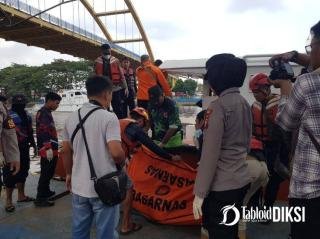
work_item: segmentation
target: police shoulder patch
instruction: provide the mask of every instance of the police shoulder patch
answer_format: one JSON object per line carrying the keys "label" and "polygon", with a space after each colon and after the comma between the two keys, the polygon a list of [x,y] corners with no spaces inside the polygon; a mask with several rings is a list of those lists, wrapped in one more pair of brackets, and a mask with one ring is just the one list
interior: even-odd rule
{"label": "police shoulder patch", "polygon": [[213,110],[211,109],[207,109],[206,112],[204,119],[204,129],[207,129],[208,127],[210,115],[212,114]]}

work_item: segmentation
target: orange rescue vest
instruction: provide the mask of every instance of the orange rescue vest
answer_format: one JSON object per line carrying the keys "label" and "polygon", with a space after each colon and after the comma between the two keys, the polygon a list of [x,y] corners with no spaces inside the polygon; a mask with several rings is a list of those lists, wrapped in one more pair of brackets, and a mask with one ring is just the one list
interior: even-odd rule
{"label": "orange rescue vest", "polygon": [[270,141],[271,139],[268,130],[275,121],[276,116],[278,108],[278,104],[280,99],[280,95],[274,95],[267,103],[265,107],[259,102],[258,101],[254,102],[251,108],[252,112],[253,122],[253,136],[255,136],[258,140],[265,141]]}
{"label": "orange rescue vest", "polygon": [[[110,62],[110,71],[112,82],[116,85],[121,83],[121,78],[122,78],[118,59],[112,56],[111,55]],[[104,75],[104,62],[102,56],[99,56],[95,61],[95,71],[97,75]]]}
{"label": "orange rescue vest", "polygon": [[132,119],[127,118],[125,119],[120,119],[119,121],[120,125],[121,135],[122,147],[125,152],[125,156],[128,157],[133,150],[137,147],[138,143],[138,142],[133,141],[129,139],[125,132],[126,128],[132,123],[135,123],[136,121]]}

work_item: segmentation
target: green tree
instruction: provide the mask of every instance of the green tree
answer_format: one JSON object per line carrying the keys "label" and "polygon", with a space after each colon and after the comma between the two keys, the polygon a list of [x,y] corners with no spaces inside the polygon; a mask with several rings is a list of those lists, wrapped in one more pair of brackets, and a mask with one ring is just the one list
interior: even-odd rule
{"label": "green tree", "polygon": [[31,91],[32,91],[39,96],[50,91],[58,91],[62,89],[67,89],[82,86],[87,78],[93,72],[93,62],[89,61],[67,61],[59,59],[49,64],[45,64],[41,66],[29,66],[17,64],[13,64],[9,67],[0,70],[0,87],[9,96],[18,93],[23,93],[29,98],[31,98]]}
{"label": "green tree", "polygon": [[185,94],[184,82],[180,79],[178,79],[175,84],[174,88],[172,90],[175,92],[184,92]]}
{"label": "green tree", "polygon": [[189,95],[194,95],[197,87],[197,83],[196,81],[191,79],[188,79],[184,81],[184,86],[185,92]]}

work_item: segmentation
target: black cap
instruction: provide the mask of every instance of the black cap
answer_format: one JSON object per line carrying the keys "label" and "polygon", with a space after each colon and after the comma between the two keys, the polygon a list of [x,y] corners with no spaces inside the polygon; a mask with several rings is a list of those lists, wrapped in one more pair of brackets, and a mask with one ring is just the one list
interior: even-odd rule
{"label": "black cap", "polygon": [[208,80],[209,84],[214,90],[217,95],[218,95],[223,91],[230,88],[235,87],[241,87],[245,79],[247,68],[246,62],[244,60],[234,56],[233,54],[229,54],[223,53],[225,54],[220,54],[212,56],[206,63],[207,74],[205,76],[205,80]]}
{"label": "black cap", "polygon": [[150,103],[154,103],[158,102],[159,98],[159,97],[163,95],[163,92],[161,88],[157,85],[155,86],[154,86],[150,88],[149,88],[148,92],[149,96],[149,99]]}
{"label": "black cap", "polygon": [[27,98],[22,94],[17,94],[13,96],[12,99],[12,104],[26,104],[27,102]]}
{"label": "black cap", "polygon": [[142,63],[150,59],[149,55],[141,55],[141,59],[140,57],[141,63]]}
{"label": "black cap", "polygon": [[154,65],[159,67],[163,62],[162,60],[158,59],[154,62]]}
{"label": "black cap", "polygon": [[106,43],[101,45],[101,49],[111,49],[110,45]]}

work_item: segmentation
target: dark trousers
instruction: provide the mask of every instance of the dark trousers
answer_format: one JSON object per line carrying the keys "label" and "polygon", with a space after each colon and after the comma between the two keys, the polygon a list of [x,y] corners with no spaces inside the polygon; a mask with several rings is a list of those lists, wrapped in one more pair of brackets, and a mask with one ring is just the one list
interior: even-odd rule
{"label": "dark trousers", "polygon": [[265,206],[270,207],[274,206],[273,205],[276,200],[277,196],[281,182],[285,180],[279,176],[274,170],[274,165],[276,158],[276,157],[280,157],[284,158],[289,156],[284,154],[286,153],[284,151],[282,155],[280,152],[280,149],[278,143],[268,142],[265,145],[265,154],[267,161],[268,170],[270,175],[269,181],[266,187],[265,196]]}
{"label": "dark trousers", "polygon": [[320,209],[320,197],[312,199],[297,199],[293,198],[289,199],[289,205],[290,207],[294,207],[298,206],[301,207],[305,207],[305,220],[307,220],[303,223],[297,223],[295,222],[291,223],[291,235],[292,239],[319,239],[320,237],[320,215],[319,217]]}
{"label": "dark trousers", "polygon": [[129,111],[132,111],[135,107],[135,91],[131,89],[129,89],[129,94],[126,100],[126,102],[125,106],[127,110],[127,107],[129,107]]}
{"label": "dark trousers", "polygon": [[30,167],[30,166],[29,145],[19,145],[20,157],[20,169],[19,171],[16,175],[12,175],[12,173],[10,170],[10,166],[6,165],[3,169],[3,177],[5,186],[9,188],[14,188],[17,182],[18,183],[25,183],[28,176],[28,174]]}
{"label": "dark trousers", "polygon": [[112,100],[111,105],[112,103],[113,112],[117,115],[118,119],[128,118],[127,117],[127,112],[124,112],[125,98],[124,89],[120,90],[119,90],[112,93]]}
{"label": "dark trousers", "polygon": [[148,109],[148,105],[149,101],[147,100],[137,100],[138,107],[141,107],[147,110]]}
{"label": "dark trousers", "polygon": [[41,171],[39,180],[38,184],[37,193],[37,199],[40,199],[47,198],[47,196],[50,191],[50,181],[54,175],[55,170],[58,158],[59,157],[55,157],[51,160],[50,161],[45,158],[41,158]]}
{"label": "dark trousers", "polygon": [[[242,207],[244,197],[250,185],[248,185],[239,189],[224,191],[211,191],[205,199],[202,207],[203,215],[203,227],[207,230],[209,234],[209,238],[220,239],[238,239],[238,222],[232,226],[227,226],[223,224],[219,224],[224,220],[224,215],[221,209],[226,206],[231,206],[235,203],[235,207],[239,210],[241,216],[241,205]],[[232,222],[235,218],[235,213],[230,209],[227,214],[227,223]]]}

